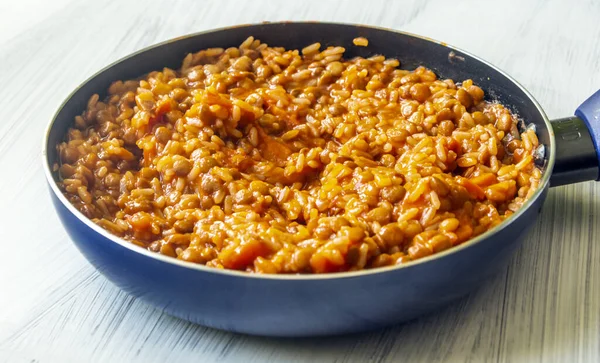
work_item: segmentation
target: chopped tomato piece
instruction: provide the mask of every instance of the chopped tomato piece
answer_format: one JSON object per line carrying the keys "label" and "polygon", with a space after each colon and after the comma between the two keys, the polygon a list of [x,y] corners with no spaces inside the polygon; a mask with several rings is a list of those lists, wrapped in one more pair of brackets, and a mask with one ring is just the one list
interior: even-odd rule
{"label": "chopped tomato piece", "polygon": [[260,126],[256,126],[260,140],[258,146],[258,148],[264,158],[277,164],[280,165],[284,164],[288,157],[288,156],[292,154],[292,150],[285,144],[274,139],[265,132]]}

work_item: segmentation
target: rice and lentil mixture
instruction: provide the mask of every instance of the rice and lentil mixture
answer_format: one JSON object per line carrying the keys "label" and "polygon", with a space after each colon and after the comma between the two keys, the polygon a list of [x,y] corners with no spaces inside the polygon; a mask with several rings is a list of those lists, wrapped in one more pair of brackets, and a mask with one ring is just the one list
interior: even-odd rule
{"label": "rice and lentil mixture", "polygon": [[[237,48],[211,48],[186,56],[180,70],[164,69],[135,80],[113,82],[104,101],[94,94],[58,148],[60,159],[60,188],[75,207],[107,231],[158,253],[206,266],[260,273],[321,273],[358,270],[403,263],[449,249],[494,227],[517,210],[537,189],[542,172],[534,163],[538,140],[532,128],[519,134],[516,118],[501,104],[484,101],[484,92],[470,80],[438,79],[432,71],[421,66],[413,71],[399,69],[399,60],[382,57],[343,59],[345,49],[336,45],[322,50],[319,42],[297,51],[270,46],[250,37]],[[354,43],[367,45],[361,38]]]}

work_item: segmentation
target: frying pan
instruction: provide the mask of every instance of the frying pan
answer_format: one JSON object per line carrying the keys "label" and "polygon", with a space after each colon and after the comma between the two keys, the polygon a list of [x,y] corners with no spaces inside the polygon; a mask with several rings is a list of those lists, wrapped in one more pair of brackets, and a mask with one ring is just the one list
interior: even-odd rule
{"label": "frying pan", "polygon": [[[529,229],[535,222],[550,187],[589,180],[599,180],[600,91],[593,95],[578,108],[574,116],[550,122],[539,104],[523,87],[499,69],[476,57],[456,48],[420,36],[379,28],[356,25],[308,22],[299,23],[285,22],[238,26],[189,35],[149,47],[112,64],[87,80],[67,98],[50,123],[45,136],[43,162],[53,204],[71,239],[93,266],[124,291],[170,314],[202,325],[234,332],[270,336],[312,336],[348,333],[374,329],[405,321],[447,306],[483,284],[506,265],[510,257],[526,236]],[[135,78],[163,67],[178,68],[185,55],[205,48],[237,46],[250,35],[272,46],[299,49],[318,41],[324,46],[339,45],[347,49],[346,57],[381,55],[401,60],[401,68],[410,69],[423,65],[433,70],[439,77],[460,80],[471,79],[485,91],[487,99],[501,102],[528,125],[535,125],[540,143],[544,145],[543,174],[539,189],[516,213],[494,229],[449,250],[402,265],[362,271],[314,275],[263,275],[215,269],[182,261],[151,252],[110,234],[88,219],[68,202],[57,186],[58,175],[51,168],[58,159],[56,148],[76,116],[84,110],[88,99],[96,92],[103,96],[112,81]],[[363,36],[369,40],[368,47],[353,47],[352,39]]]}

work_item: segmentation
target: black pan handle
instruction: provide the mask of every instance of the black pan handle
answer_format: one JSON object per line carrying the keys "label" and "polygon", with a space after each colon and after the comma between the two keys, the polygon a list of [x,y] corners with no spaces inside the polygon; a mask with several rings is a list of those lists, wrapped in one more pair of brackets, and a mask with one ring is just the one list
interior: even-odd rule
{"label": "black pan handle", "polygon": [[599,90],[577,108],[574,116],[555,120],[551,122],[554,131],[557,148],[555,166],[550,181],[551,187],[593,180],[600,181],[600,91]]}

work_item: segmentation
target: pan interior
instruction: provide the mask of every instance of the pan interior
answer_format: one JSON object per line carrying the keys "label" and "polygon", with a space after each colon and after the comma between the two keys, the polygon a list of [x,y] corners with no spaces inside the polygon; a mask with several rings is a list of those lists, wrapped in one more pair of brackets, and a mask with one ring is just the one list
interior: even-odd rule
{"label": "pan interior", "polygon": [[[135,79],[151,71],[160,70],[167,67],[178,70],[184,57],[189,53],[212,47],[237,47],[250,35],[271,46],[279,46],[288,49],[299,49],[319,41],[323,48],[329,46],[342,46],[346,48],[345,58],[379,55],[400,60],[400,68],[411,70],[419,66],[424,66],[434,71],[439,78],[450,78],[456,81],[470,79],[484,90],[487,100],[500,102],[507,107],[523,121],[523,125],[535,124],[539,142],[545,145],[544,172],[539,191],[511,218],[501,225],[506,226],[512,219],[517,217],[541,195],[541,191],[547,187],[554,162],[554,141],[548,119],[535,100],[517,83],[501,71],[481,60],[456,48],[426,38],[391,30],[357,25],[325,23],[288,23],[284,22],[240,26],[199,33],[171,40],[137,52],[105,68],[93,76],[74,91],[60,108],[48,128],[44,145],[47,175],[57,181],[57,175],[52,170],[57,160],[56,145],[62,141],[75,116],[79,115],[86,107],[88,99],[96,92],[103,99],[110,84],[116,80]],[[451,253],[485,238],[497,230],[493,229],[462,245],[428,258],[417,260],[416,264]],[[64,204],[82,219],[86,218],[72,207],[54,184],[52,188]],[[368,47],[359,47],[352,44],[355,37],[366,37],[369,41]],[[102,230],[91,221],[84,222],[97,230]],[[127,242],[118,242],[129,247]],[[342,273],[349,277],[353,273]],[[112,235],[112,240],[120,240]]]}

